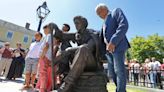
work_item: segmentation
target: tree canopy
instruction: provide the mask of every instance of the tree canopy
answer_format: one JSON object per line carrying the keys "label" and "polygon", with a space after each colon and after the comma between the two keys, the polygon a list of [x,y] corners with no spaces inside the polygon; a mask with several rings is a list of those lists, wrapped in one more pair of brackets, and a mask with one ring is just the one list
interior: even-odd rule
{"label": "tree canopy", "polygon": [[133,40],[130,41],[131,47],[128,51],[126,55],[127,57],[127,59],[131,59],[134,58],[138,59],[140,63],[145,62],[143,61],[147,58],[155,57],[157,60],[162,61],[162,58],[164,58],[164,36],[160,36],[157,34],[153,34],[155,35],[151,35],[145,38],[146,37],[137,36],[131,39]]}

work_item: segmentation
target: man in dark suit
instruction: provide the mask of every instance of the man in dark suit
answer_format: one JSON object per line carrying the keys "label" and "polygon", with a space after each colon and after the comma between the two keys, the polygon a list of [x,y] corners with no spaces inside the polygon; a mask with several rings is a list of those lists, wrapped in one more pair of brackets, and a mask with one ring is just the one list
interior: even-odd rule
{"label": "man in dark suit", "polygon": [[[69,47],[72,47],[69,41],[63,41],[61,47],[61,49],[62,51]],[[63,24],[62,31],[62,32],[67,33],[70,31],[70,26],[67,24]]]}
{"label": "man in dark suit", "polygon": [[128,22],[125,16],[120,8],[114,9],[113,11],[109,11],[108,7],[104,4],[99,4],[95,9],[97,14],[100,18],[104,20],[103,28],[102,29],[101,34],[102,38],[102,42],[104,42],[106,47],[106,57],[108,61],[109,72],[112,78],[117,87],[116,90],[116,92],[126,92],[126,77],[124,63],[125,58],[125,54],[126,50],[130,47],[129,43],[126,37],[126,33],[128,29]]}
{"label": "man in dark suit", "polygon": [[[63,80],[67,75],[70,69],[69,64],[70,63],[66,61],[68,61],[67,58],[63,58],[61,62],[58,66],[59,66],[58,69],[58,74],[62,75],[61,76],[61,80],[63,83]],[[61,43],[60,41],[60,46],[59,51],[61,54],[61,52],[66,50],[67,48],[72,47],[69,41],[62,41]],[[62,32],[64,33],[68,33],[70,30],[70,26],[67,24],[63,24],[62,28]]]}

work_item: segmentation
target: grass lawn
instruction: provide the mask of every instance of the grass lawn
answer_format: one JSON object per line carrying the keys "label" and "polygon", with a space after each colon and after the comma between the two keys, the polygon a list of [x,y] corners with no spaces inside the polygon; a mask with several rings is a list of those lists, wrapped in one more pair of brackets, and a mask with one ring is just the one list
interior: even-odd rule
{"label": "grass lawn", "polygon": [[[116,87],[115,86],[115,85],[110,83],[110,85],[109,83],[107,87],[109,92],[115,92]],[[127,88],[127,92],[146,92],[144,91],[139,89],[133,88]]]}

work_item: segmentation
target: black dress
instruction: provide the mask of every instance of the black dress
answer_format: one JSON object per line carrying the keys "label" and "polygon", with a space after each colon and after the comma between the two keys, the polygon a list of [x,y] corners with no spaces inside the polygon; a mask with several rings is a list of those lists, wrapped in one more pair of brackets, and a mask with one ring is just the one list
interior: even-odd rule
{"label": "black dress", "polygon": [[[20,49],[20,51],[23,53],[19,53],[19,56],[16,56],[16,54],[13,58],[13,60],[8,74],[7,78],[9,79],[22,77],[22,76],[24,69],[25,63],[25,59],[23,55],[21,54],[26,52],[25,51],[24,49]],[[15,49],[13,52],[15,53],[18,49]]]}

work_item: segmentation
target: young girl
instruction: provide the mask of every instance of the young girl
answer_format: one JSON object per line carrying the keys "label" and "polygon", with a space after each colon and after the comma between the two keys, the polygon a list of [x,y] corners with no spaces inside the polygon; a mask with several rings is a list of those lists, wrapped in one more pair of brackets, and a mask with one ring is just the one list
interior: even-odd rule
{"label": "young girl", "polygon": [[52,52],[51,47],[51,36],[50,32],[51,33],[48,25],[47,25],[43,27],[44,31],[44,32],[46,36],[44,37],[41,47],[41,53],[39,61],[39,67],[40,65],[39,70],[39,79],[38,83],[40,83],[37,85],[40,85],[40,92],[48,92],[52,89],[47,87],[50,87],[50,85],[48,85],[48,79],[47,81],[48,77],[48,70],[51,63],[51,50]]}
{"label": "young girl", "polygon": [[[39,88],[40,91],[38,92],[50,92],[52,88],[52,72],[51,63],[52,59],[51,54],[52,51],[51,46],[52,46],[51,39],[51,31],[48,25],[44,26],[44,32],[46,36],[44,37],[41,47],[41,53],[39,61],[39,79],[37,83],[36,88]],[[55,48],[54,52],[54,56],[57,56],[55,55],[57,50]],[[52,45],[57,46],[57,42],[53,42],[55,43]],[[56,82],[56,78],[57,78],[55,74],[54,79]],[[56,71],[56,65],[54,68],[54,71]],[[55,38],[54,41],[56,41]]]}

